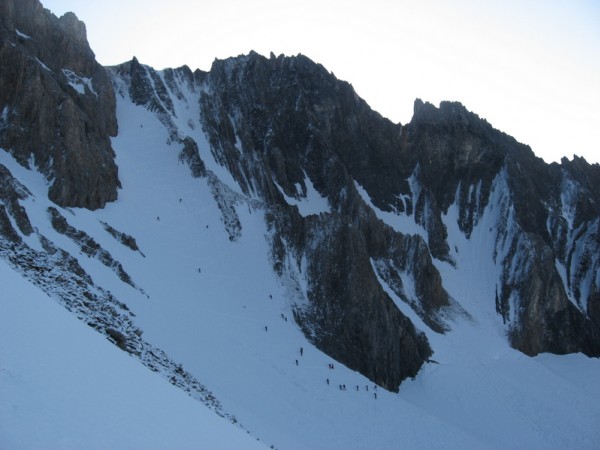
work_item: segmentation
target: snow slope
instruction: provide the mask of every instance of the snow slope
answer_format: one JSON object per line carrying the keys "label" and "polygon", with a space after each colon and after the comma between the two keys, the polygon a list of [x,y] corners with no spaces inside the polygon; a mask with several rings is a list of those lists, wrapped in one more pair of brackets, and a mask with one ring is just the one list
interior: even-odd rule
{"label": "snow slope", "polygon": [[266,448],[247,433],[231,424],[142,366],[139,362],[104,339],[96,332],[82,323],[7,266],[4,261],[0,261],[0,279],[4,288],[0,299],[0,424],[0,449],[164,449],[171,448],[186,449],[209,448],[213,449]]}
{"label": "snow slope", "polygon": [[[460,300],[473,319],[457,318],[447,336],[434,333],[389,289],[398,306],[430,339],[436,363],[427,364],[415,380],[403,383],[398,394],[377,389],[363,376],[344,367],[310,345],[293,321],[288,288],[273,272],[269,260],[268,232],[260,205],[239,195],[240,189],[214,158],[202,133],[194,102],[173,97],[178,125],[198,142],[205,165],[236,194],[232,200],[242,227],[238,241],[230,240],[208,178],[193,178],[188,167],[177,159],[182,145],[173,142],[156,116],[117,94],[119,134],[113,141],[122,187],[117,201],[98,211],[59,209],[72,226],[86,231],[121,264],[141,291],[121,281],[110,268],[83,254],[72,241],[52,229],[47,213],[47,185],[40,175],[19,166],[2,150],[0,160],[34,195],[23,203],[35,228],[58,245],[71,253],[97,284],[110,291],[136,314],[135,320],[147,341],[163,350],[202,382],[253,437],[245,440],[244,432],[230,425],[106,342],[2,265],[0,283],[11,288],[1,297],[0,388],[0,447],[36,448],[42,440],[57,448],[81,448],[82,442],[121,448],[181,448],[200,442],[211,448],[253,448],[256,439],[280,449],[510,448],[596,448],[600,447],[599,361],[582,355],[526,357],[508,346],[492,302],[482,300],[497,273],[483,274],[477,261],[489,238],[485,219],[468,240],[450,224],[456,219],[448,211],[449,243],[459,249],[456,267],[436,262],[451,296]],[[136,238],[140,253],[123,246],[105,231],[101,221]],[[306,213],[327,213],[327,206],[319,196],[309,195],[298,204]],[[396,221],[417,234],[423,230],[403,217]],[[63,419],[51,418],[55,407],[63,414]],[[33,236],[26,242],[40,248]]]}

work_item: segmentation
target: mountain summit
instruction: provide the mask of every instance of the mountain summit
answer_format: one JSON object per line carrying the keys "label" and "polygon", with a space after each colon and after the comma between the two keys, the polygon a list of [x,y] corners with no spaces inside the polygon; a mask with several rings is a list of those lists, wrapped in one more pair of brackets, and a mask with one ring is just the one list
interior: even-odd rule
{"label": "mountain summit", "polygon": [[[58,19],[34,0],[1,0],[0,9],[0,252],[1,260],[119,347],[225,418],[261,436],[278,437],[268,429],[269,413],[254,413],[247,392],[260,393],[286,411],[284,388],[306,390],[314,383],[341,391],[353,388],[373,399],[396,392],[427,374],[451,372],[453,354],[471,346],[485,367],[488,355],[472,341],[489,342],[489,352],[506,352],[526,368],[532,363],[522,355],[583,353],[589,357],[600,357],[600,166],[578,158],[547,165],[528,148],[456,102],[442,102],[439,107],[416,99],[410,124],[394,124],[373,110],[346,83],[303,55],[264,57],[256,53],[215,61],[209,72],[184,67],[157,71],[135,59],[106,69],[98,64],[86,40],[85,27],[71,12]],[[481,436],[469,428],[463,442],[477,448]],[[242,374],[245,367],[257,367],[269,375]],[[265,377],[277,380],[272,391],[263,386]],[[499,435],[491,446],[511,446]],[[310,448],[326,447],[304,440]]]}
{"label": "mountain summit", "polygon": [[[209,73],[192,73],[186,68],[165,71],[164,77],[135,61],[110,69],[122,95],[156,113],[175,139],[182,143],[187,160],[195,167],[205,167],[189,128],[176,125],[178,114],[171,98],[183,98],[199,105],[200,124],[210,146],[212,156],[228,171],[242,195],[262,201],[270,230],[273,268],[288,283],[298,283],[297,276],[307,279],[307,288],[296,301],[295,317],[308,339],[328,354],[393,391],[405,376],[414,376],[430,351],[425,341],[395,307],[386,289],[411,306],[432,330],[442,333],[452,328],[444,316],[468,316],[459,299],[447,293],[439,268],[450,266],[461,271],[461,239],[486,241],[476,259],[488,268],[487,293],[481,292],[481,300],[494,307],[512,345],[527,354],[582,352],[593,357],[600,355],[598,311],[599,235],[600,200],[595,184],[600,170],[580,159],[549,165],[534,156],[530,149],[494,128],[458,103],[443,102],[438,109],[417,99],[413,121],[404,126],[388,122],[357,97],[352,88],[304,56],[267,58],[254,54],[215,62]],[[313,214],[301,210],[311,193],[323,199],[324,209]],[[232,241],[242,232],[236,215],[225,220]],[[197,95],[184,95],[181,82]]]}

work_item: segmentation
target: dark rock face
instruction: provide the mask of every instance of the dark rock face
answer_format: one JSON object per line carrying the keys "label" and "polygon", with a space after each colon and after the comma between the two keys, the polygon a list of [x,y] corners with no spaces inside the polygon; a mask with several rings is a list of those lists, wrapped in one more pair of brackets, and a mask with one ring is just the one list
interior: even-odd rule
{"label": "dark rock face", "polygon": [[[513,346],[526,354],[579,352],[600,357],[600,167],[579,158],[548,166],[527,148],[455,102],[444,102],[438,107],[416,100],[413,120],[402,127],[378,115],[351,88],[305,56],[265,58],[255,53],[214,63],[209,72],[193,71],[186,67],[158,72],[136,60],[106,70],[97,64],[85,36],[85,26],[69,13],[58,20],[34,0],[0,0],[0,145],[26,167],[33,163],[52,182],[48,196],[59,205],[99,208],[116,198],[119,182],[109,137],[116,135],[115,93],[155,113],[169,133],[169,143],[180,145],[179,161],[189,166],[192,177],[206,177],[230,240],[237,241],[244,231],[235,207],[242,205],[265,214],[271,247],[270,261],[289,292],[296,320],[308,339],[327,354],[394,392],[405,378],[414,377],[433,352],[425,336],[398,308],[410,307],[433,332],[444,333],[451,329],[450,318],[470,315],[446,290],[438,267],[457,267],[459,250],[449,225],[468,240],[486,224],[493,251],[479,256],[496,271],[495,297],[480,300],[495,306]],[[61,292],[68,307],[92,318],[88,322],[129,352],[142,354],[143,343],[122,310],[127,308],[94,284],[74,258],[40,235],[44,253],[27,248],[22,237],[35,233],[20,202],[30,193],[0,165],[0,254],[47,290]],[[208,169],[190,130],[181,129],[175,113],[180,101],[200,112],[200,122],[214,160],[228,171],[238,186],[233,190]],[[54,229],[77,243],[84,254],[98,259],[137,289],[123,268],[84,231],[73,228],[57,208],[48,209]],[[140,251],[134,239],[105,224],[105,230],[133,251]],[[328,207],[309,213],[297,205],[317,194]],[[386,213],[406,221],[392,227],[379,219]],[[158,360],[150,358],[148,365],[159,370]],[[94,303],[106,303],[108,310],[95,309]],[[457,212],[456,224],[449,222],[450,212]]]}
{"label": "dark rock face", "polygon": [[[314,341],[352,367],[357,367],[347,342],[373,343],[365,321],[363,333],[356,332],[354,340],[342,331],[356,326],[354,320],[339,322],[353,310],[353,295],[361,296],[363,312],[379,305],[370,260],[374,261],[375,271],[400,298],[410,304],[435,332],[448,329],[441,318],[444,308],[466,314],[446,293],[430,257],[453,263],[444,217],[451,205],[459,205],[458,229],[468,238],[485,213],[493,190],[504,192],[503,219],[497,223],[495,261],[503,267],[498,283],[498,310],[505,320],[512,345],[526,354],[580,352],[600,356],[600,342],[596,314],[600,277],[599,216],[599,168],[579,158],[548,166],[531,151],[457,103],[443,102],[438,109],[417,99],[413,121],[404,127],[390,123],[368,108],[347,83],[339,81],[305,57],[267,59],[255,55],[216,62],[206,78],[211,90],[201,98],[207,135],[224,163],[247,193],[257,189],[268,202],[284,206],[273,179],[288,197],[301,198],[305,195],[307,178],[329,202],[333,213],[317,221],[284,216],[290,226],[278,228],[286,244],[275,244],[275,254],[283,259],[284,249],[297,244],[296,252],[307,258],[311,283],[309,312],[311,328],[322,322]],[[360,184],[378,209],[411,215],[427,231],[427,245],[415,245],[416,236],[402,236],[371,220],[353,182]],[[410,274],[417,287],[417,303],[406,298],[399,273]],[[256,169],[256,157],[267,166],[265,171]],[[396,251],[390,242],[405,242]],[[375,369],[356,369],[373,376]],[[407,258],[407,248],[420,249]],[[388,254],[396,254],[397,262],[390,262]],[[558,266],[564,267],[566,279],[561,276]],[[328,338],[328,332],[343,339]],[[234,148],[238,138],[241,149]]]}
{"label": "dark rock face", "polygon": [[[425,338],[398,309],[394,301],[406,302],[434,332],[443,333],[451,329],[447,318],[470,315],[446,292],[434,259],[456,265],[445,220],[450,207],[458,208],[457,227],[468,239],[481,223],[492,201],[500,212],[493,227],[494,252],[485,263],[499,267],[495,298],[487,299],[504,321],[512,346],[530,355],[545,351],[560,353],[579,351],[599,356],[598,302],[600,262],[598,240],[598,168],[578,159],[548,166],[528,149],[457,103],[443,102],[439,108],[416,100],[413,120],[405,126],[393,124],[369,108],[347,85],[304,56],[268,58],[253,54],[216,62],[208,73],[181,68],[158,73],[134,60],[111,70],[115,77],[125,81],[130,99],[156,113],[171,133],[171,139],[182,144],[180,160],[190,166],[193,176],[208,176],[232,241],[243,233],[233,205],[244,200],[218,181],[200,158],[195,141],[175,126],[173,100],[183,98],[182,85],[199,98],[202,125],[215,160],[229,171],[245,195],[261,200],[271,232],[271,260],[277,273],[290,285],[290,296],[295,299],[295,318],[308,338],[324,351],[388,389],[396,390],[403,378],[414,376],[432,352]],[[424,230],[422,235],[402,233],[379,221],[373,208],[409,218]],[[289,202],[306,200],[310,187],[327,200],[330,210],[304,215]]]}
{"label": "dark rock face", "polygon": [[[223,223],[232,241],[236,241],[243,231],[234,206],[248,200],[233,192],[208,170],[199,155],[197,143],[175,125],[173,99],[183,99],[182,86],[197,96],[201,110],[201,121],[214,159],[229,171],[246,197],[259,198],[271,231],[272,263],[277,273],[297,288],[291,296],[296,298],[295,318],[309,339],[328,354],[388,389],[396,390],[403,379],[414,376],[431,353],[427,340],[399,310],[379,282],[371,259],[394,260],[399,270],[419,272],[420,264],[427,264],[433,279],[421,284],[419,303],[423,317],[429,309],[435,317],[436,305],[453,306],[443,287],[426,245],[419,236],[403,236],[378,220],[357,191],[355,182],[374,191],[373,201],[389,211],[386,200],[399,204],[393,193],[377,182],[377,177],[407,191],[406,177],[412,172],[401,164],[387,165],[387,159],[400,157],[401,128],[382,118],[357,97],[351,86],[336,79],[323,68],[304,57],[266,59],[253,53],[247,57],[216,62],[210,72],[191,72],[186,66],[159,74],[135,60],[110,69],[119,95],[127,96],[135,103],[155,112],[170,133],[170,140],[181,144],[180,160],[189,165],[193,176],[207,176],[223,218]],[[309,182],[329,202],[330,212],[302,217],[297,207],[288,205],[285,196],[302,201],[307,195]],[[412,247],[411,262],[401,253],[404,247]],[[400,298],[406,297],[399,283],[396,290]],[[380,172],[376,174],[369,169],[374,165]],[[438,322],[440,332],[446,328]]]}
{"label": "dark rock face", "polygon": [[[460,103],[442,102],[439,110],[432,105],[416,99],[413,118],[406,128],[406,151],[413,155],[419,167],[418,179],[423,190],[424,203],[429,203],[429,210],[435,212],[424,224],[436,237],[445,241],[446,236],[438,213],[445,212],[452,203],[458,201],[462,207],[458,225],[468,238],[479,215],[486,206],[492,182],[502,167],[505,159],[504,139],[511,139],[497,132],[487,123],[468,111]],[[435,256],[443,259],[449,249],[443,242],[436,242],[432,250]],[[480,184],[479,194],[474,196],[470,187]]]}
{"label": "dark rock face", "polygon": [[[309,305],[296,308],[296,318],[305,333],[321,349],[349,367],[360,372],[378,384],[394,391],[405,377],[415,377],[422,364],[432,353],[424,335],[416,330],[408,318],[402,314],[390,298],[383,290],[371,265],[369,255],[376,253],[364,236],[366,224],[356,226],[348,225],[347,218],[342,215],[331,217],[321,215],[313,220],[309,220],[304,255],[307,262],[306,276],[310,281],[308,292]],[[381,239],[404,239],[387,229]]]}
{"label": "dark rock face", "polygon": [[[458,103],[443,102],[439,109],[417,100],[413,119],[407,127],[407,147],[418,159],[421,189],[429,195],[429,220],[438,223],[450,205],[456,202],[459,206],[458,226],[468,237],[481,218],[494,188],[503,192],[501,220],[497,224],[495,259],[503,268],[497,287],[497,310],[505,320],[512,346],[530,355],[545,352],[559,353],[582,352],[591,356],[600,356],[600,329],[595,318],[595,300],[600,284],[600,251],[598,229],[600,218],[600,165],[590,165],[581,158],[550,165],[535,157],[532,151],[509,136],[496,130]],[[559,266],[567,274],[563,278],[559,271]]]}
{"label": "dark rock face", "polygon": [[23,200],[29,197],[30,193],[27,188],[16,180],[5,166],[0,165],[0,199],[6,207],[9,213],[14,219],[18,228],[24,235],[28,236],[34,231],[24,208],[20,205],[19,200]]}
{"label": "dark rock face", "polygon": [[[299,278],[306,278],[305,302],[296,304],[295,316],[306,336],[325,352],[386,388],[396,391],[402,379],[415,375],[431,353],[427,340],[400,311],[378,281],[371,259],[388,258],[396,251],[404,269],[409,265],[399,247],[412,246],[417,260],[431,261],[426,245],[417,245],[421,237],[401,235],[379,221],[358,193],[355,182],[373,194],[373,202],[389,210],[386,199],[397,206],[393,190],[384,188],[384,182],[399,190],[407,187],[404,180],[410,173],[400,161],[401,128],[382,118],[357,97],[351,86],[336,79],[323,68],[304,57],[266,59],[252,53],[244,58],[215,62],[205,81],[210,87],[200,98],[205,129],[213,151],[234,176],[246,194],[257,193],[271,208],[267,217],[273,229],[273,264],[282,276],[289,276],[291,269],[285,265],[287,260],[306,261]],[[302,200],[307,194],[307,183],[311,183],[321,196],[327,198],[331,212],[302,217],[296,208],[287,204],[284,196]],[[450,301],[442,287],[436,269],[430,264],[431,273],[437,274],[438,290],[422,297],[424,303],[449,305]]]}
{"label": "dark rock face", "polygon": [[116,199],[119,182],[110,137],[117,134],[114,93],[104,68],[96,62],[94,54],[87,43],[85,25],[69,12],[59,19],[43,8],[37,0],[5,0],[0,3],[0,146],[9,151],[24,166],[34,163],[52,182],[49,192],[50,199],[62,206],[73,206],[97,209]]}

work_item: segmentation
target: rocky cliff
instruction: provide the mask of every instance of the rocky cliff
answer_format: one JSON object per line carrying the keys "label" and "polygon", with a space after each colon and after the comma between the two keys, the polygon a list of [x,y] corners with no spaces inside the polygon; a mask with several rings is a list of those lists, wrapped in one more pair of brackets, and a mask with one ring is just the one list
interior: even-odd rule
{"label": "rocky cliff", "polygon": [[[374,264],[404,271],[412,278],[421,270],[431,275],[416,280],[422,299],[422,316],[438,330],[445,329],[437,310],[455,304],[444,290],[425,243],[420,236],[403,235],[378,220],[357,190],[357,183],[372,184],[374,176],[368,169],[371,159],[379,161],[383,176],[395,181],[402,168],[385,164],[386,152],[392,154],[400,136],[398,127],[383,119],[356,96],[348,84],[339,82],[322,67],[303,57],[266,60],[257,54],[216,63],[210,73],[191,73],[186,67],[161,74],[134,61],[112,69],[122,94],[156,112],[177,141],[191,140],[175,123],[171,98],[183,98],[182,85],[195,91],[200,105],[200,119],[214,158],[229,171],[246,197],[259,197],[266,210],[265,217],[271,229],[272,264],[277,273],[291,285],[298,286],[304,278],[308,280],[307,289],[289,293],[296,298],[295,318],[309,339],[322,350],[385,387],[395,390],[404,377],[414,377],[431,352],[426,339],[400,311],[378,281]],[[322,214],[304,214],[292,203],[305,200],[311,189],[329,205]],[[374,127],[382,133],[369,133]]]}
{"label": "rocky cliff", "polygon": [[[85,38],[85,27],[70,13],[58,20],[34,1],[1,1],[0,143],[21,165],[34,166],[52,182],[48,197],[59,205],[98,208],[115,199],[119,182],[109,137],[116,134],[115,95],[153,114],[167,131],[169,146],[178,148],[180,162],[188,165],[192,177],[206,179],[232,246],[246,233],[238,213],[240,205],[265,216],[270,251],[266,257],[286,290],[295,320],[309,341],[325,353],[393,392],[406,377],[414,377],[435,350],[405,312],[409,311],[434,333],[448,333],[456,321],[473,319],[459,294],[450,295],[448,273],[460,273],[464,281],[485,274],[477,301],[493,313],[512,346],[531,356],[541,352],[600,354],[600,167],[579,158],[548,165],[528,149],[457,103],[443,102],[438,108],[417,99],[411,123],[396,125],[372,110],[348,85],[305,56],[266,58],[255,53],[215,62],[208,73],[183,67],[158,71],[135,60],[105,70],[97,64]],[[42,261],[61,260],[61,267],[74,272],[72,285],[94,285],[67,253],[46,242],[40,257],[21,238],[35,232],[21,204],[28,193],[4,166],[0,166],[2,208],[0,212],[5,256],[47,288],[49,267],[31,267],[17,257],[20,250]],[[76,229],[58,209],[48,208],[54,230],[74,241],[82,252],[111,268],[125,284],[144,293],[122,266],[85,231]],[[119,319],[118,323],[92,321],[102,332],[144,345],[129,322]],[[91,318],[98,303],[84,301],[76,307],[91,308]],[[101,289],[96,296],[120,304]],[[209,146],[209,153],[201,157],[200,147]],[[142,126],[123,122],[120,128]]]}
{"label": "rocky cliff", "polygon": [[[386,288],[411,307],[432,330],[441,333],[451,329],[450,318],[470,316],[457,299],[448,295],[436,261],[454,265],[460,249],[448,233],[448,209],[457,208],[456,226],[467,240],[492,207],[497,213],[485,239],[493,242],[493,253],[479,256],[495,270],[495,296],[481,300],[495,306],[513,346],[530,355],[546,351],[558,353],[581,351],[593,356],[600,353],[597,319],[598,253],[597,166],[578,159],[548,166],[528,149],[457,103],[444,102],[439,108],[416,100],[414,118],[408,125],[393,124],[369,108],[347,84],[304,56],[267,58],[254,54],[216,62],[208,73],[182,68],[159,73],[135,60],[112,70],[132,100],[156,112],[175,139],[193,141],[176,123],[173,102],[185,96],[183,90],[191,89],[213,157],[232,175],[244,195],[259,198],[267,207],[266,219],[273,231],[271,238],[273,266],[283,279],[308,278],[308,287],[296,297],[296,319],[305,333],[319,348],[392,390],[407,376],[413,376],[432,352],[422,336],[395,306]],[[302,213],[300,205],[315,193],[329,205],[317,214]],[[380,219],[390,213],[399,225]],[[194,164],[204,167],[196,151]]]}
{"label": "rocky cliff", "polygon": [[486,122],[457,103],[442,103],[439,109],[417,100],[413,119],[407,127],[407,148],[417,159],[420,183],[429,200],[429,219],[438,224],[451,205],[456,204],[459,208],[458,226],[468,238],[492,202],[501,208],[494,232],[488,237],[495,240],[493,262],[501,269],[496,284],[498,313],[503,317],[513,346],[530,355],[548,351],[556,353],[581,352],[597,356],[600,351],[599,331],[595,315],[600,278],[599,237],[598,230],[600,207],[597,184],[600,167],[577,157],[571,162],[564,158],[561,164],[547,164],[533,154],[530,148],[517,142],[509,136],[494,129]]}
{"label": "rocky cliff", "polygon": [[92,209],[101,208],[108,202],[116,199],[119,184],[110,137],[117,134],[114,93],[104,68],[97,63],[87,41],[85,25],[70,12],[58,19],[35,0],[3,0],[0,4],[0,126],[0,146],[11,152],[22,165],[37,167],[51,183],[48,196],[59,205],[85,207]]}

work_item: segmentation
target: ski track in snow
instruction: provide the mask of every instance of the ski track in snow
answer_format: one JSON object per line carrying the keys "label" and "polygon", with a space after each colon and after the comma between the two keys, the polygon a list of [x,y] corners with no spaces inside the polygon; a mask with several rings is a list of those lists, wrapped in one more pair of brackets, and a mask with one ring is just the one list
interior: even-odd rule
{"label": "ski track in snow", "polygon": [[[88,233],[117,260],[148,297],[119,280],[110,269],[80,253],[78,246],[52,229],[47,214],[47,184],[38,173],[19,167],[6,152],[0,151],[0,160],[34,195],[23,203],[35,228],[77,258],[92,279],[130,307],[147,341],[162,349],[214,393],[226,412],[235,416],[250,433],[251,438],[166,383],[50,302],[48,298],[0,264],[0,281],[13,289],[0,298],[0,393],[0,447],[23,441],[23,448],[37,448],[38,435],[46,448],[80,448],[96,442],[99,448],[162,448],[161,441],[173,449],[207,445],[211,448],[251,448],[257,439],[281,449],[495,448],[500,449],[598,448],[600,442],[599,361],[580,355],[527,357],[508,346],[501,321],[494,308],[494,285],[500,273],[479,262],[478,257],[493,254],[495,212],[489,206],[468,241],[457,228],[457,211],[451,207],[446,218],[450,249],[459,248],[456,268],[436,260],[447,290],[473,317],[473,321],[461,319],[451,323],[452,331],[444,335],[433,334],[411,309],[387,290],[402,311],[427,335],[435,352],[416,379],[403,382],[397,395],[377,388],[363,376],[340,365],[310,345],[294,323],[286,290],[268,263],[268,235],[262,211],[236,205],[242,228],[240,240],[231,243],[206,178],[192,178],[189,168],[178,160],[181,144],[169,143],[169,134],[154,114],[117,95],[119,136],[113,139],[122,186],[118,200],[95,212],[82,209],[60,210],[71,225]],[[241,191],[227,171],[214,160],[199,123],[196,102],[173,99],[178,127],[197,140],[205,166],[236,192]],[[100,221],[134,237],[143,255],[122,245],[106,232]],[[384,220],[422,235],[425,231],[407,218],[376,213]],[[27,244],[39,249],[37,238],[28,237]],[[188,98],[199,95],[182,86]],[[323,202],[314,211],[326,212]],[[368,195],[356,185],[368,204]]]}

